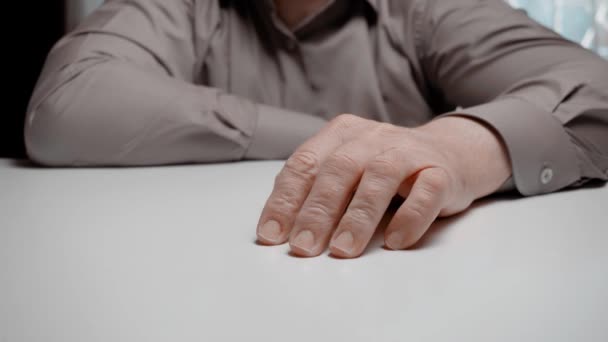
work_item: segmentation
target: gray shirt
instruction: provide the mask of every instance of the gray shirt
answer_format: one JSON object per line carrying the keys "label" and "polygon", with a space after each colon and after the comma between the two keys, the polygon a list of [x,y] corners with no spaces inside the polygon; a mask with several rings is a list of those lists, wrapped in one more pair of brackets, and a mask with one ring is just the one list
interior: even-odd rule
{"label": "gray shirt", "polygon": [[49,57],[28,110],[25,137],[30,158],[45,165],[152,165],[178,163],[234,161],[245,159],[279,159],[288,157],[298,145],[318,131],[328,120],[342,113],[352,113],[371,119],[406,126],[418,126],[442,114],[471,116],[488,124],[504,139],[512,161],[514,186],[524,195],[540,194],[583,183],[589,179],[608,179],[608,63],[529,19],[500,0],[335,0],[291,32],[279,21],[270,1],[202,0],[110,0],[55,46]]}

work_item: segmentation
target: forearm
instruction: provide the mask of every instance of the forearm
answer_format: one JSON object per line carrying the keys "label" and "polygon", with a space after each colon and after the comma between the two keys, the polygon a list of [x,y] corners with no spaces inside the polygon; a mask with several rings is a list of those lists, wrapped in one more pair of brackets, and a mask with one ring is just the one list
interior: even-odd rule
{"label": "forearm", "polygon": [[513,178],[513,186],[524,195],[535,195],[553,192],[567,187],[580,185],[591,179],[608,180],[608,90],[608,63],[584,52],[575,50],[572,59],[582,59],[586,63],[574,62],[561,63],[547,72],[534,75],[498,98],[490,102],[457,110],[449,115],[465,116],[482,122],[493,129],[505,143],[512,166]]}
{"label": "forearm", "polygon": [[[45,81],[55,83],[50,93],[38,93],[34,96],[26,127],[26,138],[29,155],[34,160],[42,164],[55,166],[60,165],[151,165],[181,163],[231,161],[246,158],[286,158],[297,146],[315,133],[323,124],[322,120],[306,115],[263,106],[225,93],[217,89],[198,86],[165,76],[148,72],[119,61],[110,60],[91,65],[73,75],[69,70],[47,75]],[[292,128],[289,123],[299,120],[300,125]]]}
{"label": "forearm", "polygon": [[[193,2],[188,0],[107,1],[75,31],[58,43],[50,54],[28,109],[25,135],[29,157],[42,164],[55,166],[94,165],[151,165],[181,163],[230,161],[242,159],[263,159],[286,158],[297,146],[315,133],[324,123],[322,119],[308,115],[266,106],[229,94],[225,91],[201,85],[200,58],[193,32]],[[215,13],[216,2],[205,2],[208,13]],[[210,14],[208,28],[220,19]],[[199,32],[204,38],[212,32]]]}
{"label": "forearm", "polygon": [[[225,113],[216,113],[222,106],[226,112],[236,105],[222,98],[219,92],[196,87],[168,77],[147,72],[114,60],[107,60],[75,72],[61,71],[47,75],[43,82],[53,82],[55,90],[47,94],[38,92],[33,98],[26,126],[26,141],[30,157],[37,162],[48,165],[141,165],[238,159],[242,156],[255,127],[255,115],[247,116],[242,114],[235,120]],[[228,129],[230,124],[235,130]]]}
{"label": "forearm", "polygon": [[522,195],[539,195],[582,184],[589,179],[608,180],[608,63],[592,53],[533,22],[523,12],[515,11],[503,1],[486,1],[464,0],[459,2],[419,1],[426,14],[420,17],[420,30],[426,30],[429,38],[420,42],[421,58],[433,87],[441,90],[444,99],[460,109],[448,114],[463,116],[477,120],[492,128],[505,143],[512,166],[513,184]]}

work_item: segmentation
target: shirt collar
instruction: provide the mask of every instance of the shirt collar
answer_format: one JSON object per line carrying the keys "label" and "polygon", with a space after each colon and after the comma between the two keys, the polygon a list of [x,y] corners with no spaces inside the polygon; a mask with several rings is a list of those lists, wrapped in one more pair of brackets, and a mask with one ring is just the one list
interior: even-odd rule
{"label": "shirt collar", "polygon": [[370,6],[374,11],[377,16],[378,13],[378,5],[379,0],[365,0]]}
{"label": "shirt collar", "polygon": [[[365,2],[369,4],[372,9],[373,9],[375,13],[373,14],[377,14],[378,13],[378,9],[379,3],[378,5],[379,0],[364,0]],[[272,0],[264,0],[264,1],[268,7],[269,6],[272,9],[274,9],[274,1]],[[331,0],[331,2],[332,2],[336,0]]]}
{"label": "shirt collar", "polygon": [[[319,22],[319,20],[326,23],[328,15],[327,9],[335,8],[337,0],[330,0],[327,5],[325,10],[303,22],[301,26],[296,29],[296,33],[299,35],[305,34],[309,31],[315,31],[319,25],[308,25],[312,22],[314,24]],[[276,11],[275,5],[273,0],[263,0],[262,2],[266,8],[266,10],[272,12],[275,27],[278,27],[280,31],[289,36],[293,35],[276,19],[275,11]],[[360,3],[367,5],[367,9],[369,10],[370,18],[375,21],[377,17],[379,8],[379,0],[364,0]],[[330,18],[333,15],[329,15]]]}

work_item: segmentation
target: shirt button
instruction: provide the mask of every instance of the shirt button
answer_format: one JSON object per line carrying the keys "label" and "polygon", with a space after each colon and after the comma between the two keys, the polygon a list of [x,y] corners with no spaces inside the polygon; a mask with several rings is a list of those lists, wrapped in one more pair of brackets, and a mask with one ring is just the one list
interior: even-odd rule
{"label": "shirt button", "polygon": [[547,167],[543,169],[541,173],[540,180],[543,185],[547,185],[548,184],[552,181],[554,176],[554,172],[552,168]]}

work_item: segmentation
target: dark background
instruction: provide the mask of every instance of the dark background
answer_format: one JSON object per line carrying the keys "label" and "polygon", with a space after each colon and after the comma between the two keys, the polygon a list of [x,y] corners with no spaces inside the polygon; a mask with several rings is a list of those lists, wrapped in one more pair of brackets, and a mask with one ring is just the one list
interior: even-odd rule
{"label": "dark background", "polygon": [[3,11],[4,25],[8,26],[4,31],[8,39],[8,43],[3,44],[3,58],[9,58],[3,64],[4,74],[8,79],[4,78],[5,82],[2,111],[0,115],[0,158],[25,158],[25,150],[23,136],[23,128],[26,109],[29,99],[40,72],[45,59],[52,45],[62,36],[64,29],[64,8],[62,0],[47,0],[31,2],[20,0],[6,2],[9,8]]}

